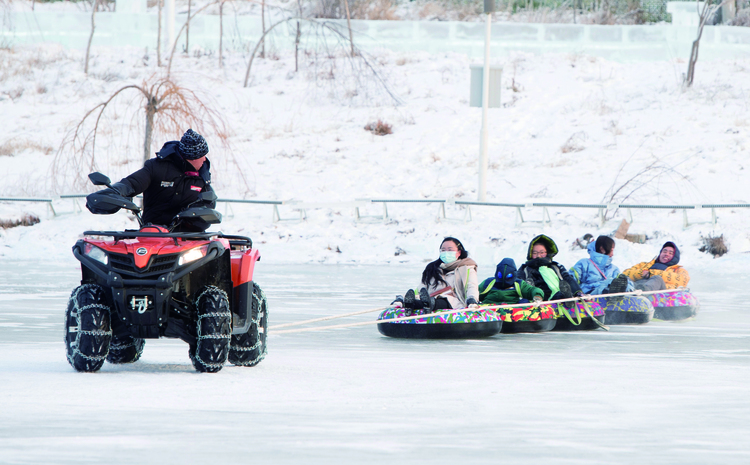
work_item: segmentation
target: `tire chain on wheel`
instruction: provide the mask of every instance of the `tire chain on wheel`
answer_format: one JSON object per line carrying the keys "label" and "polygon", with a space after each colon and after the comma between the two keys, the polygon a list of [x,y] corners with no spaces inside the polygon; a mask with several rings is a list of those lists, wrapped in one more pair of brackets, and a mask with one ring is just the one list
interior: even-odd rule
{"label": "tire chain on wheel", "polygon": [[232,335],[229,357],[229,361],[235,365],[244,366],[254,366],[261,362],[265,357],[267,353],[266,336],[267,338],[267,322],[268,316],[267,301],[264,291],[255,283],[253,283],[253,301],[250,318],[252,322],[246,334]]}
{"label": "tire chain on wheel", "polygon": [[[69,362],[77,371],[92,372],[100,369],[107,357],[112,333],[110,323],[110,308],[106,305],[103,296],[104,291],[100,286],[92,284],[85,284],[76,288],[71,294],[65,314],[65,339],[67,358]],[[88,297],[83,293],[89,293],[89,299],[94,302],[81,306],[80,299]],[[82,347],[94,349],[89,354],[81,351]],[[76,332],[74,341],[69,341],[71,332]],[[71,319],[75,319],[75,326],[71,325]],[[75,327],[75,331],[70,330]]]}
{"label": "tire chain on wheel", "polygon": [[107,361],[114,364],[118,364],[133,363],[139,360],[145,345],[145,340],[141,338],[136,338],[128,334],[121,334],[113,333],[112,339],[110,343],[110,349],[107,357]]}
{"label": "tire chain on wheel", "polygon": [[[195,300],[198,312],[197,331],[197,344],[194,351],[191,347],[190,354],[195,370],[203,372],[218,372],[223,366],[227,359],[231,334],[231,315],[227,293],[215,286],[207,286]],[[201,301],[207,304],[209,311],[202,313]]]}

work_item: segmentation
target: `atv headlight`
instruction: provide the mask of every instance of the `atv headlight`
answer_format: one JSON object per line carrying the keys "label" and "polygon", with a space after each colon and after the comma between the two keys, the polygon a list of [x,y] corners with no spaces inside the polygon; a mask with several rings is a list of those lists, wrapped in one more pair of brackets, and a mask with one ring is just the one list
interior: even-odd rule
{"label": "atv headlight", "polygon": [[102,249],[87,242],[84,245],[84,249],[83,254],[105,265],[109,264],[108,263],[108,257],[106,253]]}
{"label": "atv headlight", "polygon": [[178,260],[178,266],[181,266],[199,259],[205,257],[207,253],[208,246],[207,244],[202,246],[191,249],[181,254]]}

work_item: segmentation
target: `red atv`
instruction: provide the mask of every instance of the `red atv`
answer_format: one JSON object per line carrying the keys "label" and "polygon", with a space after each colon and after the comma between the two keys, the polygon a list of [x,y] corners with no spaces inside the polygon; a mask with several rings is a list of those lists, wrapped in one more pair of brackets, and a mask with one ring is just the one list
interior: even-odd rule
{"label": "red atv", "polygon": [[[140,359],[146,339],[163,337],[178,338],[188,343],[190,359],[198,372],[219,372],[227,360],[236,365],[255,366],[266,356],[267,303],[263,291],[253,280],[254,265],[261,257],[250,238],[211,232],[172,232],[184,221],[199,218],[212,225],[221,222],[221,213],[206,207],[191,207],[178,214],[170,228],[143,224],[138,206],[125,197],[106,192],[94,194],[93,201],[103,206],[124,208],[134,213],[140,224],[140,230],[110,231],[86,231],[73,248],[73,254],[81,262],[82,284],[71,293],[65,317],[65,340],[68,361],[79,372],[95,372],[101,368],[105,360],[115,364],[132,363]],[[112,188],[109,178],[98,172],[88,176],[94,184]],[[201,193],[201,201],[215,201],[217,196],[212,191]]]}

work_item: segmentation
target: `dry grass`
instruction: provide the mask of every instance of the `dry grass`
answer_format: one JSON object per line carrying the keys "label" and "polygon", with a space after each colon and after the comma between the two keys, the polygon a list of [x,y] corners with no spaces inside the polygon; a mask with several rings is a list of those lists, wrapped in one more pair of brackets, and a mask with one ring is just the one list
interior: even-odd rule
{"label": "dry grass", "polygon": [[6,220],[0,219],[0,228],[7,229],[19,226],[31,226],[40,223],[40,219],[36,215],[30,214],[25,214],[21,219],[15,220]]}
{"label": "dry grass", "polygon": [[433,0],[425,3],[419,10],[418,14],[421,19],[446,21],[444,20],[456,20],[460,21],[469,20],[475,20],[481,16],[483,9],[483,3],[476,1],[436,0]]}
{"label": "dry grass", "polygon": [[714,236],[710,235],[706,236],[701,236],[702,245],[699,249],[699,251],[709,253],[714,256],[714,258],[722,256],[728,252],[728,247],[726,243],[723,234],[719,236]]}
{"label": "dry grass", "polygon": [[390,0],[360,0],[355,4],[352,13],[352,18],[371,20],[396,20],[400,19],[395,12],[395,4]]}
{"label": "dry grass", "polygon": [[750,4],[748,4],[748,7],[737,12],[736,17],[727,23],[727,24],[731,26],[739,26],[750,27]]}
{"label": "dry grass", "polygon": [[586,148],[581,144],[586,138],[585,133],[580,133],[580,132],[572,135],[560,148],[561,152],[564,153],[578,152],[583,150]]}
{"label": "dry grass", "polygon": [[54,150],[52,147],[46,146],[31,140],[17,140],[9,140],[0,144],[0,156],[15,156],[23,152],[28,150],[41,152],[45,155],[50,155]]}
{"label": "dry grass", "polygon": [[369,131],[373,134],[382,136],[392,134],[392,126],[389,124],[379,119],[378,118],[377,122],[371,122],[367,124],[364,128],[365,130]]}

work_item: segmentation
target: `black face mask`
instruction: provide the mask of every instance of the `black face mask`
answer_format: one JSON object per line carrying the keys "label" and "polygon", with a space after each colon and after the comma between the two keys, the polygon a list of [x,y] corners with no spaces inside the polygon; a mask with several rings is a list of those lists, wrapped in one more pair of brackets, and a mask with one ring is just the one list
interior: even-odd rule
{"label": "black face mask", "polygon": [[552,263],[552,259],[549,257],[540,257],[538,258],[531,258],[533,259],[527,261],[527,266],[537,268],[542,266],[546,266]]}

